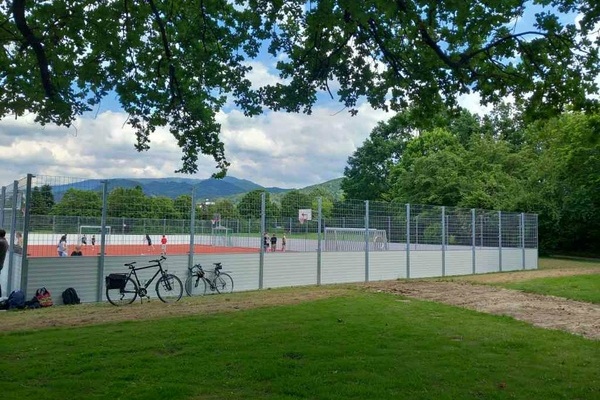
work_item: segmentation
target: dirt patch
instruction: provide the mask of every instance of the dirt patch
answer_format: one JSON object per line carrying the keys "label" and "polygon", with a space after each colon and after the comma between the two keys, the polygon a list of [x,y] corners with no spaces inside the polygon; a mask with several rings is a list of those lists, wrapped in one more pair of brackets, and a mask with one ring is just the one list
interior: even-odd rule
{"label": "dirt patch", "polygon": [[[507,315],[543,328],[562,330],[583,336],[590,339],[600,340],[600,306],[556,297],[533,294],[485,285],[474,284],[466,281],[413,281],[409,282],[393,281],[367,284],[373,290],[388,292],[408,297],[433,301],[497,315]],[[506,275],[504,279],[513,279]],[[470,279],[479,277],[468,277]]]}
{"label": "dirt patch", "polygon": [[171,317],[186,316],[227,312],[236,312],[240,310],[281,305],[293,304],[347,294],[352,290],[347,287],[308,287],[279,290],[267,290],[256,292],[235,293],[230,295],[222,295],[199,297],[184,297],[179,302],[166,304],[155,298],[150,301],[144,300],[143,304],[138,300],[131,305],[116,307],[108,303],[93,303],[74,306],[63,306],[51,307],[43,309],[1,312],[0,317],[0,331],[28,330],[55,327],[73,327],[133,320],[147,320]]}

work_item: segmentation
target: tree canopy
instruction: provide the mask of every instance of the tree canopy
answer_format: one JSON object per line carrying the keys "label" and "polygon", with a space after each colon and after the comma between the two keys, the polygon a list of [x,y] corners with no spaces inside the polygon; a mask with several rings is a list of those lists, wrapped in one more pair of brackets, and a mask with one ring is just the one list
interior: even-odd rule
{"label": "tree canopy", "polygon": [[[590,39],[600,18],[599,3],[580,0],[550,0],[477,2],[434,0],[316,0],[213,0],[149,0],[136,2],[129,0],[62,0],[42,1],[8,0],[0,3],[0,116],[34,113],[38,122],[70,125],[78,115],[91,110],[110,93],[115,93],[135,132],[138,150],[148,150],[156,127],[167,126],[183,152],[181,172],[196,173],[199,154],[212,155],[221,177],[229,166],[215,117],[229,98],[249,117],[268,109],[310,113],[321,92],[342,103],[354,115],[362,98],[377,108],[400,110],[415,104],[423,119],[442,104],[453,107],[459,94],[478,92],[484,102],[499,102],[510,94],[534,116],[562,110],[568,104],[579,110],[592,107],[589,95],[597,90],[594,80],[599,73],[598,51],[599,39]],[[248,80],[252,60],[266,56],[276,61],[280,82],[258,87]],[[517,22],[533,7],[546,7],[535,16],[531,26],[516,30]],[[580,14],[579,23],[564,23],[565,17]]]}
{"label": "tree canopy", "polygon": [[[436,121],[436,127],[419,131],[403,142],[390,141],[386,151],[371,153],[372,137],[381,131],[381,126],[392,127],[397,131],[415,126],[414,121],[406,113],[376,127],[371,135],[349,160],[350,166],[361,165],[360,169],[347,169],[341,186],[362,194],[364,200],[390,200],[401,203],[438,205],[535,213],[539,215],[539,232],[540,246],[543,251],[584,252],[597,254],[600,235],[600,113],[567,112],[556,117],[525,124],[517,111],[503,105],[481,120],[463,111],[461,118],[446,120],[432,116]],[[368,173],[381,165],[387,165],[374,187],[368,178]]]}

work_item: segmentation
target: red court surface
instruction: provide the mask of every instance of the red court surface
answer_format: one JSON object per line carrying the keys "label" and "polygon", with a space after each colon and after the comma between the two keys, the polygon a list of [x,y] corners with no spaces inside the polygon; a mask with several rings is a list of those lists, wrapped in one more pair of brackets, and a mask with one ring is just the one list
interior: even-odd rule
{"label": "red court surface", "polygon": [[[161,254],[161,245],[148,246],[143,244],[135,245],[117,245],[111,244],[106,246],[105,256],[124,256],[157,255]],[[194,249],[194,254],[219,253],[259,253],[259,248],[237,247],[231,247],[204,245],[195,244]],[[56,245],[28,245],[27,252],[29,257],[58,257],[57,249]],[[189,254],[190,244],[169,244],[167,247],[167,255],[185,255]],[[96,256],[100,255],[100,245],[94,246],[89,245],[80,247],[84,256]],[[75,246],[69,246],[67,254],[70,255],[75,250]]]}

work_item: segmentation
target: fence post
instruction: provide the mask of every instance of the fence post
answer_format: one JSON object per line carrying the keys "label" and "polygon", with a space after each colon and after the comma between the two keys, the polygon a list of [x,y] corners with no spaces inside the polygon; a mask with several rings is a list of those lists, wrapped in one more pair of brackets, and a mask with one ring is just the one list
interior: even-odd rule
{"label": "fence post", "polygon": [[392,220],[391,222],[392,217],[388,215],[387,219],[388,219],[387,235],[387,239],[385,245],[385,250],[389,250],[389,245],[392,239],[392,232],[391,228],[392,224]]}
{"label": "fence post", "polygon": [[0,212],[0,227],[4,227],[4,222],[5,214],[4,210],[5,208],[6,188],[4,185],[1,190],[1,194],[0,205],[1,205]]}
{"label": "fence post", "polygon": [[28,241],[28,234],[30,227],[30,213],[31,209],[32,187],[32,178],[35,177],[31,174],[28,174],[27,177],[25,199],[23,235],[22,253],[21,276],[21,286],[22,290],[26,293],[27,286],[28,272],[28,259],[27,255]]}
{"label": "fence post", "polygon": [[102,301],[102,294],[104,274],[105,260],[106,238],[106,230],[107,208],[108,186],[108,180],[103,180],[101,183],[103,184],[102,191],[102,203],[101,224],[100,247],[100,254],[98,267],[97,288],[97,301],[100,302]]}
{"label": "fence post", "polygon": [[265,246],[263,245],[264,235],[266,231],[266,193],[262,191],[261,196],[261,229],[259,233],[260,254],[259,265],[259,289],[263,289],[264,275],[264,264]]}
{"label": "fence post", "polygon": [[195,186],[192,186],[191,201],[191,209],[190,216],[191,214],[190,227],[190,242],[188,262],[188,266],[190,269],[193,265],[195,249],[195,223],[196,205]]}
{"label": "fence post", "polygon": [[365,224],[365,282],[369,282],[369,200],[364,201],[365,205],[364,226]]}
{"label": "fence post", "polygon": [[318,237],[317,250],[317,285],[321,285],[322,272],[321,268],[322,264],[322,196],[317,199],[318,203],[318,232],[317,239]]}
{"label": "fence post", "polygon": [[499,271],[502,272],[502,218],[502,212],[498,210],[498,236],[499,256]]}
{"label": "fence post", "polygon": [[471,213],[472,245],[472,273],[476,275],[476,227],[475,229],[476,221],[476,213],[475,209],[471,209]]}
{"label": "fence post", "polygon": [[[15,233],[17,214],[18,186],[18,182],[16,179],[13,183],[12,203],[11,216],[11,227],[9,237],[9,248],[7,253],[9,257],[8,270],[8,278],[7,293],[9,293],[13,290],[12,285],[13,278],[14,272],[14,256],[13,258],[14,248]],[[23,278],[21,275],[21,286],[23,283]],[[19,288],[26,293],[23,287]]]}
{"label": "fence post", "polygon": [[520,213],[520,228],[521,238],[522,258],[522,269],[525,270],[526,268],[526,263],[525,242],[525,230],[524,223],[525,217],[524,213]]}
{"label": "fence post", "polygon": [[417,249],[418,245],[419,230],[418,219],[420,217],[416,216],[415,219],[415,249]]}
{"label": "fence post", "polygon": [[539,216],[538,214],[534,214],[535,216],[535,227],[536,247],[536,254],[537,254],[536,258],[536,262],[535,266],[536,270],[538,268],[539,250]]}
{"label": "fence post", "polygon": [[442,241],[442,272],[442,276],[446,276],[445,250],[446,252],[446,223],[445,206],[441,206],[442,216],[442,227],[441,231]]}
{"label": "fence post", "polygon": [[410,205],[408,202],[406,205],[406,278],[409,279],[410,277]]}
{"label": "fence post", "polygon": [[483,219],[484,215],[480,215],[480,248],[483,249]]}

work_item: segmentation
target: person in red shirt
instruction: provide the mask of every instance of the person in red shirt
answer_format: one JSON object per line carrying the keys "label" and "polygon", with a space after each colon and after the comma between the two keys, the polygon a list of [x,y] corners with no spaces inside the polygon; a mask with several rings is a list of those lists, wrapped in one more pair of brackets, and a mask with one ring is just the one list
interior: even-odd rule
{"label": "person in red shirt", "polygon": [[161,253],[162,255],[166,255],[167,251],[167,239],[165,235],[162,235],[161,242]]}

